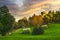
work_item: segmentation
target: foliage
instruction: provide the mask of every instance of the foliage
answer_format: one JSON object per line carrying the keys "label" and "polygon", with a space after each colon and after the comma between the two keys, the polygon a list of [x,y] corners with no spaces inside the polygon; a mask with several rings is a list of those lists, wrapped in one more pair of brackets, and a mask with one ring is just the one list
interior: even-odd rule
{"label": "foliage", "polygon": [[5,6],[0,7],[0,11],[1,13],[0,14],[4,13],[3,14],[9,13],[9,9],[4,5]]}
{"label": "foliage", "polygon": [[56,11],[55,18],[54,22],[55,20],[55,23],[60,23],[60,11]]}
{"label": "foliage", "polygon": [[18,23],[16,22],[14,22],[13,27],[14,29],[18,29],[19,27],[18,28]]}
{"label": "foliage", "polygon": [[25,30],[21,33],[24,34],[30,34],[30,31],[29,30]]}
{"label": "foliage", "polygon": [[36,27],[40,27],[43,23],[44,22],[41,16],[36,16],[35,13],[33,17],[32,15],[32,18],[29,19],[29,23],[34,26]]}
{"label": "foliage", "polygon": [[53,21],[54,17],[54,11],[49,11],[47,15],[50,17],[50,23],[51,23],[55,22]]}
{"label": "foliage", "polygon": [[27,19],[25,18],[22,19],[18,21],[18,26],[21,28],[27,27],[28,23]]}
{"label": "foliage", "polygon": [[0,8],[0,22],[3,26],[4,27],[0,26],[1,29],[0,29],[2,36],[6,35],[6,33],[10,31],[13,27],[12,27],[15,19],[14,18],[9,12],[8,8],[5,6],[4,6]]}
{"label": "foliage", "polygon": [[[28,21],[27,18],[24,17],[23,19],[19,20],[17,21],[19,22],[15,22],[15,20],[13,16],[9,13],[9,8],[8,10],[7,6],[3,6],[1,7],[0,8],[0,34],[2,34],[2,36],[6,35],[7,32],[8,34],[8,32],[13,30],[13,27],[15,29],[27,27],[30,25],[31,27],[31,25],[35,27],[33,30],[32,34],[43,34],[44,33],[44,29],[41,27],[39,27],[43,24],[54,23],[60,23],[60,11],[55,11],[57,12],[51,11],[48,12],[48,13],[45,11],[41,12],[41,15],[36,15],[34,14],[31,18],[30,16]],[[29,33],[28,29],[27,31],[23,31],[23,33]]]}
{"label": "foliage", "polygon": [[16,33],[15,31],[12,35],[3,36],[5,37],[0,36],[0,40],[60,40],[60,24],[50,24],[47,26],[51,27],[44,31],[46,32],[42,35],[29,35],[31,34],[27,35],[20,34],[21,30],[22,29],[18,29]]}
{"label": "foliage", "polygon": [[35,27],[32,32],[33,35],[37,35],[42,34],[44,33],[44,29],[42,27],[36,28],[38,27]]}

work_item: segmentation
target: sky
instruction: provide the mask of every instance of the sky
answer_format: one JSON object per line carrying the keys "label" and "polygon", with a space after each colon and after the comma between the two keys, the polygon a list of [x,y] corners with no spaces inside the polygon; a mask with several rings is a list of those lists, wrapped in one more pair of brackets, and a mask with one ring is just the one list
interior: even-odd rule
{"label": "sky", "polygon": [[10,12],[16,19],[16,21],[24,17],[28,17],[34,15],[32,14],[36,14],[39,15],[41,11],[56,10],[59,10],[60,6],[60,0],[0,0],[0,6],[7,5],[8,9],[9,7]]}

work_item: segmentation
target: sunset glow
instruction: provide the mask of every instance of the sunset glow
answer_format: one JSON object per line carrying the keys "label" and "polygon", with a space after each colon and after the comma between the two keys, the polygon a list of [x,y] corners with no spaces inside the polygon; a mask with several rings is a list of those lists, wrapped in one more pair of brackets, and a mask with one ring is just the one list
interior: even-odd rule
{"label": "sunset glow", "polygon": [[60,0],[0,0],[0,5],[7,5],[10,10],[11,14],[17,19],[15,20],[21,19],[21,18],[30,16],[34,14],[35,13],[36,14],[40,14],[41,11],[54,10],[58,10],[60,7]]}

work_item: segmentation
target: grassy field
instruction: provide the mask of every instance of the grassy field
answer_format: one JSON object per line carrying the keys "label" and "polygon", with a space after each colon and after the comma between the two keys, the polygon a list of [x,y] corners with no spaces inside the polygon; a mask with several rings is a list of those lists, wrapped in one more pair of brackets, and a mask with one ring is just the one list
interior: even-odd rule
{"label": "grassy field", "polygon": [[46,32],[42,35],[26,35],[20,34],[21,30],[21,29],[16,30],[13,34],[6,36],[2,37],[4,36],[0,36],[0,40],[60,40],[60,24],[48,24],[49,28],[44,31]]}

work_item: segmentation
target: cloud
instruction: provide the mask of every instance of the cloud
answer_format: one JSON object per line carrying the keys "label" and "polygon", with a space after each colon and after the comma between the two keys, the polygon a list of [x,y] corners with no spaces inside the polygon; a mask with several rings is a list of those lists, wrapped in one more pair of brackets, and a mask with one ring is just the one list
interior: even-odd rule
{"label": "cloud", "polygon": [[7,5],[12,15],[15,16],[16,19],[19,19],[24,17],[25,16],[26,17],[34,14],[34,13],[38,14],[42,11],[44,10],[48,11],[49,10],[55,10],[59,8],[60,6],[60,0],[0,0],[0,6],[3,5]]}

